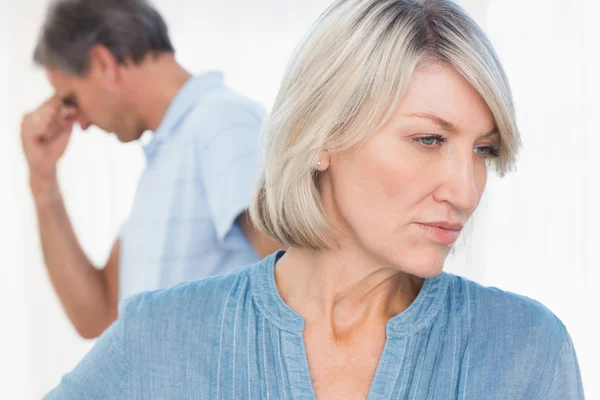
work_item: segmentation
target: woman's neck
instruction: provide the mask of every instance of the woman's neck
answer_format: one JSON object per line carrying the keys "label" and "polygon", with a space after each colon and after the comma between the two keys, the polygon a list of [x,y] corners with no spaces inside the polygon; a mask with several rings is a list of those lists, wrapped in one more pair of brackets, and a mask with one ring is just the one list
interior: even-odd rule
{"label": "woman's neck", "polygon": [[406,309],[414,300],[418,294],[423,283],[423,279],[400,272],[358,251],[314,251],[303,249],[292,248],[278,261],[275,270],[275,278],[281,297],[288,305],[302,316],[307,324],[319,324],[323,326],[330,326],[333,336],[341,339],[360,331],[366,326],[374,324],[385,324],[389,319]]}

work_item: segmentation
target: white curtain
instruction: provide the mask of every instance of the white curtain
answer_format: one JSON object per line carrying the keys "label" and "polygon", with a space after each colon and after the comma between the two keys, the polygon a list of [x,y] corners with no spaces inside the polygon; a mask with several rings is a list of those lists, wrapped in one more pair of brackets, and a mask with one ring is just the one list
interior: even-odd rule
{"label": "white curtain", "polygon": [[[571,332],[580,358],[587,397],[600,399],[600,384],[592,379],[600,375],[600,370],[594,361],[600,357],[598,315],[599,294],[591,287],[600,274],[598,259],[592,251],[592,243],[600,242],[598,229],[600,196],[598,174],[600,167],[594,157],[593,129],[600,125],[599,77],[593,73],[598,64],[596,39],[600,38],[598,7],[595,0],[570,1],[464,0],[463,4],[486,29],[503,59],[515,92],[524,145],[519,171],[502,180],[493,178],[468,235],[449,262],[448,269],[484,283],[525,294],[542,301],[563,320]],[[0,1],[0,120],[4,123],[0,153],[0,398],[37,399],[55,385],[63,374],[71,369],[94,342],[80,339],[67,320],[53,292],[43,266],[33,207],[27,184],[27,172],[18,134],[21,115],[52,93],[42,72],[30,63],[31,52],[48,0]],[[191,0],[154,1],[168,22],[180,62],[193,72],[222,69],[229,85],[271,107],[289,54],[316,17],[329,4],[329,0],[222,0],[218,2]],[[103,264],[120,225],[128,213],[135,184],[145,162],[137,144],[121,145],[115,139],[93,129],[75,134],[60,167],[60,177],[67,206],[84,248],[96,264]]]}

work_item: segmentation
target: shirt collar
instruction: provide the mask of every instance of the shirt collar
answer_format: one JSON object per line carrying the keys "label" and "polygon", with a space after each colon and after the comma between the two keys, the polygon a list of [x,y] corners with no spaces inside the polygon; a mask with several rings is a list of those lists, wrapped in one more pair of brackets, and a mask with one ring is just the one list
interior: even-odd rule
{"label": "shirt collar", "polygon": [[204,95],[215,88],[223,86],[224,77],[222,73],[218,71],[212,71],[201,75],[190,77],[179,90],[171,102],[166,112],[152,138],[148,143],[142,146],[147,159],[151,158],[158,146],[168,140],[176,131],[178,126],[197,103]]}
{"label": "shirt collar", "polygon": [[[267,319],[280,329],[295,334],[302,334],[304,330],[304,319],[284,302],[280,296],[275,283],[274,272],[275,263],[286,251],[280,250],[254,266],[251,277],[251,291],[258,308]],[[450,276],[443,272],[437,276],[426,279],[417,297],[408,308],[388,321],[386,327],[387,337],[395,337],[411,335],[433,323],[438,312],[442,307],[450,281]]]}

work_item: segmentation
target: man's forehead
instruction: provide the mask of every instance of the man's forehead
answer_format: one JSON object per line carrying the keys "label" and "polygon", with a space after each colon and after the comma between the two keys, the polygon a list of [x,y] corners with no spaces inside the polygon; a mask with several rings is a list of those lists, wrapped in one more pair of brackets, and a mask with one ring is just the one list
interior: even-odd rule
{"label": "man's forehead", "polygon": [[49,80],[54,90],[56,97],[60,98],[65,105],[73,105],[76,103],[74,94],[70,83],[69,82],[68,77],[64,76],[58,72],[51,70],[46,71]]}
{"label": "man's forehead", "polygon": [[54,86],[55,92],[55,96],[56,96],[62,100],[62,102],[68,105],[75,102],[75,96],[72,91],[66,89],[61,87]]}
{"label": "man's forehead", "polygon": [[46,74],[51,84],[54,88],[57,95],[67,95],[71,91],[70,86],[70,80],[67,75],[63,74],[59,71],[52,69],[46,69]]}

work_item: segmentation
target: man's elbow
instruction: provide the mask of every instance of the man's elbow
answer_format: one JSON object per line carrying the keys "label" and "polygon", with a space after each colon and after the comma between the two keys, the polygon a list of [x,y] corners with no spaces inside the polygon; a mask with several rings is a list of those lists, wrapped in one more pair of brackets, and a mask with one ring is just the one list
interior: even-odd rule
{"label": "man's elbow", "polygon": [[95,329],[84,328],[84,327],[80,328],[76,327],[76,330],[80,337],[84,339],[94,339],[100,336],[103,331]]}
{"label": "man's elbow", "polygon": [[261,259],[271,254],[280,249],[284,248],[284,246],[269,237],[253,226],[246,211],[238,217],[237,221],[245,235],[255,251]]}
{"label": "man's elbow", "polygon": [[79,336],[85,339],[95,339],[102,335],[102,333],[113,323],[117,316],[106,316],[102,318],[97,318],[93,321],[72,321],[75,329]]}

